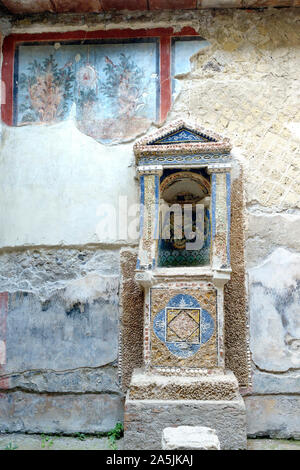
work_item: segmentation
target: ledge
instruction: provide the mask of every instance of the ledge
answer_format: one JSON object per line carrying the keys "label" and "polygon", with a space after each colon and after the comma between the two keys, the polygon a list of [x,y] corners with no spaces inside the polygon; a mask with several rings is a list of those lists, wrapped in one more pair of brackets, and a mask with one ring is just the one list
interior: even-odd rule
{"label": "ledge", "polygon": [[218,8],[256,8],[279,7],[300,7],[300,0],[175,0],[103,0],[79,0],[71,2],[67,0],[1,0],[0,7],[3,11],[11,13],[15,15],[39,13],[103,13],[113,11],[122,11],[124,10],[137,11],[190,10]]}

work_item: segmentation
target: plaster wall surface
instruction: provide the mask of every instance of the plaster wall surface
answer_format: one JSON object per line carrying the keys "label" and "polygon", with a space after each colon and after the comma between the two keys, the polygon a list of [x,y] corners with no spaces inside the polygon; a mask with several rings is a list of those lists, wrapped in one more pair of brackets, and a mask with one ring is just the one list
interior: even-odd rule
{"label": "plaster wall surface", "polygon": [[[245,245],[250,332],[250,346],[253,389],[247,392],[248,430],[251,435],[269,435],[281,437],[298,437],[300,424],[295,417],[295,407],[300,394],[299,299],[299,252],[300,168],[299,164],[300,136],[299,91],[300,39],[300,12],[296,9],[266,9],[262,11],[230,10],[191,12],[136,13],[95,15],[36,18],[13,21],[12,32],[34,32],[129,28],[173,27],[177,30],[189,25],[211,44],[191,57],[191,70],[178,76],[180,91],[166,120],[194,118],[199,124],[232,139],[234,158],[243,169],[244,188],[243,193],[245,237],[235,239],[235,244]],[[138,202],[137,186],[134,179],[132,144],[104,146],[77,130],[71,118],[61,124],[11,128],[3,125],[0,157],[1,225],[0,244],[3,248],[0,263],[6,274],[1,278],[0,290],[14,295],[15,314],[21,322],[28,317],[27,304],[36,317],[43,315],[42,304],[49,300],[51,319],[47,320],[45,343],[50,340],[50,322],[53,326],[64,314],[67,322],[61,331],[65,334],[68,323],[66,311],[72,310],[65,296],[69,282],[81,282],[87,275],[108,276],[110,286],[118,268],[107,271],[107,266],[113,265],[118,246],[135,243],[117,233],[105,239],[97,229],[100,219],[97,209],[102,202],[118,205],[118,195],[127,195],[132,203]],[[42,258],[40,246],[53,246],[54,251],[74,245],[85,247],[89,243],[100,244],[95,250],[101,258],[101,249],[113,247],[112,263],[104,261],[97,272],[97,262],[86,273],[81,265],[79,272],[67,263],[63,276],[57,267],[47,273],[34,271],[34,246]],[[78,306],[89,305],[91,319],[102,313],[108,324],[112,350],[95,340],[91,355],[82,361],[84,371],[96,364],[111,377],[118,336],[116,300],[103,300],[103,296],[89,292],[84,300],[77,300]],[[21,381],[28,388],[25,378],[35,361],[40,361],[38,367],[45,367],[47,361],[31,350],[32,331],[26,337],[25,358],[29,368]],[[33,379],[42,392],[59,383],[56,390],[62,390],[61,380],[53,375],[49,381],[48,371]],[[68,385],[70,391],[77,390],[74,384],[78,379],[84,390],[96,391],[85,371],[85,379],[79,379],[72,371],[73,385]],[[73,358],[65,357],[60,364],[75,371],[81,359],[78,351]],[[29,267],[21,269],[19,255],[29,253]],[[6,366],[21,372],[16,358],[8,361]],[[90,330],[92,337],[99,338],[97,330],[98,318]],[[116,385],[103,385],[103,389],[115,393]],[[39,279],[48,276],[47,287]],[[238,182],[239,172],[237,164],[234,177]],[[244,260],[237,259],[237,272]],[[245,298],[243,293],[240,305],[242,311]],[[70,299],[77,297],[75,287]]]}
{"label": "plaster wall surface", "polygon": [[0,377],[1,400],[0,411],[0,432],[24,431],[29,432],[86,432],[107,431],[113,428],[116,422],[122,420],[123,396],[119,386],[117,360],[118,356],[119,288],[119,250],[99,250],[91,248],[77,249],[45,249],[39,249],[5,253],[1,255],[1,289],[6,293],[0,295],[0,342],[1,346]]}
{"label": "plaster wall surface", "polygon": [[104,231],[104,225],[112,222],[112,218],[108,211],[110,207],[118,215],[120,209],[119,196],[127,196],[128,208],[137,202],[137,187],[134,177],[132,150],[131,145],[120,145],[116,147],[103,146],[79,131],[71,120],[62,123],[48,126],[28,126],[20,128],[3,127],[2,134],[1,167],[1,224],[1,247],[43,245],[84,245],[90,243],[128,243],[126,234],[122,240],[118,226],[111,226],[111,230]]}

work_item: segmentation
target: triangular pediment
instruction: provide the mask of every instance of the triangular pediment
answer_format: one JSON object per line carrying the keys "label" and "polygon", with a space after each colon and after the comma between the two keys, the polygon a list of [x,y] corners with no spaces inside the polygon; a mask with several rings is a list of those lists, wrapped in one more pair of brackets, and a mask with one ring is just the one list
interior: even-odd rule
{"label": "triangular pediment", "polygon": [[196,124],[181,120],[177,120],[159,129],[153,133],[138,140],[135,145],[135,148],[142,147],[174,145],[201,144],[229,144],[229,139],[225,138],[218,134],[210,130],[207,130]]}
{"label": "triangular pediment", "polygon": [[228,156],[231,149],[231,145],[229,139],[222,136],[210,130],[207,130],[197,124],[181,120],[177,120],[160,128],[153,133],[142,138],[137,141],[134,146],[134,151],[137,162],[144,157],[145,164],[149,164],[150,160],[158,163],[164,161],[158,157],[166,157],[170,163],[174,156],[183,156],[200,155],[200,161],[202,155],[206,155],[206,160],[210,159],[207,155],[212,154],[216,155],[215,160],[223,158],[223,155]]}
{"label": "triangular pediment", "polygon": [[185,126],[183,126],[174,132],[170,132],[166,135],[164,137],[153,140],[146,145],[161,145],[187,143],[216,142],[216,139],[210,137],[202,132],[201,133],[191,129],[189,129]]}

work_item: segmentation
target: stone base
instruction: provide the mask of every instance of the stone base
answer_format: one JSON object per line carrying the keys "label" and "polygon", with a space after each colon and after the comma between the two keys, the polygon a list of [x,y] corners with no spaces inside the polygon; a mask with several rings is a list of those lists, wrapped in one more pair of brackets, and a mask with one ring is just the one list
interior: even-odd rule
{"label": "stone base", "polygon": [[125,429],[124,440],[124,449],[129,450],[161,450],[162,431],[166,427],[187,425],[188,426],[205,426],[215,429],[221,445],[222,450],[233,449],[246,449],[246,423],[245,406],[242,398],[230,401],[225,400],[221,401],[205,400],[139,400],[126,398],[125,407],[124,425]]}
{"label": "stone base", "polygon": [[134,399],[145,400],[152,399],[156,400],[160,399],[175,400],[183,399],[206,400],[232,400],[240,398],[237,379],[231,371],[214,371],[210,373],[198,373],[197,376],[179,375],[168,376],[159,374],[152,371],[146,371],[143,369],[135,369],[132,376],[129,392],[129,398]]}
{"label": "stone base", "polygon": [[124,425],[125,429],[124,448],[130,450],[139,449],[160,450],[163,429],[167,427],[186,426],[203,426],[215,429],[221,445],[221,449],[246,449],[246,414],[245,405],[239,393],[237,380],[231,372],[200,375],[196,377],[184,376],[162,376],[141,370],[135,370],[132,378],[125,405]]}

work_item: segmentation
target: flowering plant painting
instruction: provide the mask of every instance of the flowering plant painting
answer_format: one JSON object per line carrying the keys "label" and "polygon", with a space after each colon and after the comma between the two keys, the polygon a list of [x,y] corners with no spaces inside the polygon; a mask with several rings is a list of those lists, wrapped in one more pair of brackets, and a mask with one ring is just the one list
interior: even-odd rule
{"label": "flowering plant painting", "polygon": [[[125,140],[145,130],[149,125],[149,121],[143,111],[145,104],[144,99],[147,80],[143,71],[129,55],[121,53],[116,57],[112,58],[107,55],[104,56],[104,68],[97,70],[89,63],[82,66],[76,76],[76,90],[77,124],[80,130],[97,140],[108,142],[120,141]],[[109,116],[105,115],[109,108]]]}
{"label": "flowering plant painting", "polygon": [[102,83],[100,89],[104,95],[111,99],[114,103],[119,117],[129,118],[136,114],[138,110],[144,107],[143,97],[144,89],[143,84],[144,72],[131,58],[123,53],[120,53],[119,63],[114,63],[107,55],[105,58],[106,66],[105,64],[104,72],[106,76],[106,81]]}
{"label": "flowering plant painting", "polygon": [[81,66],[76,75],[76,92],[75,96],[77,111],[77,116],[79,120],[86,119],[90,119],[93,114],[94,109],[94,104],[98,102],[99,98],[99,89],[98,84],[99,80],[97,71],[91,64],[86,64]]}
{"label": "flowering plant painting", "polygon": [[80,131],[102,143],[116,143],[129,140],[145,131],[157,117],[157,86],[156,82],[157,60],[156,41],[144,43],[122,44],[61,45],[53,50],[53,45],[37,46],[23,46],[19,52],[18,65],[18,76],[15,87],[17,102],[15,120],[17,125],[60,122],[69,119],[74,119],[77,127]]}
{"label": "flowering plant painting", "polygon": [[75,77],[72,68],[72,61],[67,62],[63,67],[59,68],[52,54],[45,58],[40,64],[36,59],[28,65],[28,73],[21,73],[19,80],[19,87],[26,92],[26,100],[20,106],[19,111],[23,114],[21,123],[34,122],[48,123],[64,119],[70,108],[73,96],[73,84]]}

